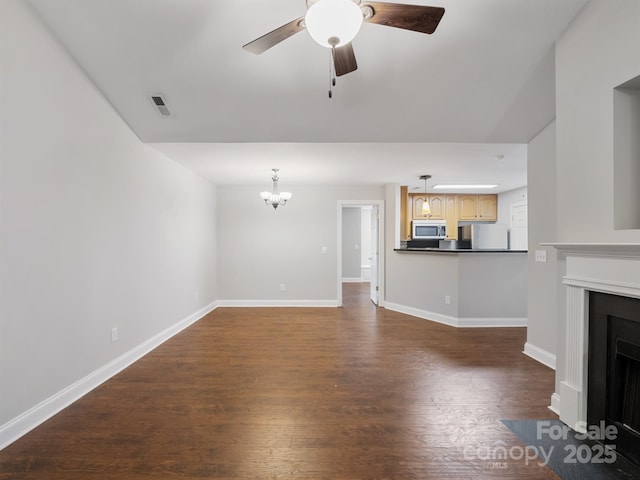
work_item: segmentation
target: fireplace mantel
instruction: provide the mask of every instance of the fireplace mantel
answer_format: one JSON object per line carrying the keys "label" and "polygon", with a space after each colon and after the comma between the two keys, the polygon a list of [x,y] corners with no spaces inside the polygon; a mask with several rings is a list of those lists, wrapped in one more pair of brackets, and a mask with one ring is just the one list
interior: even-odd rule
{"label": "fireplace mantel", "polygon": [[640,243],[541,243],[542,246],[548,246],[556,248],[562,255],[568,256],[572,255],[579,256],[599,256],[608,257],[610,256],[617,257],[640,258]]}
{"label": "fireplace mantel", "polygon": [[594,291],[630,297],[640,298],[640,244],[632,243],[545,243],[540,245],[556,248],[561,256],[566,258],[566,271],[562,281],[565,286],[566,298],[566,316],[561,320],[565,338],[563,352],[557,353],[564,356],[564,369],[555,371],[559,381],[559,390],[554,396],[560,397],[555,401],[561,421],[578,431],[584,431],[587,423],[587,385],[589,313],[588,308],[588,299],[589,291]]}

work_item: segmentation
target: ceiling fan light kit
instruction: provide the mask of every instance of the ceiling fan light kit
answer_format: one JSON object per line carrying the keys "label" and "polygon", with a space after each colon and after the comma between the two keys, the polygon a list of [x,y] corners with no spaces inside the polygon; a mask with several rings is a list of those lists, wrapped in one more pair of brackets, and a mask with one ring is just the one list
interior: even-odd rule
{"label": "ceiling fan light kit", "polygon": [[309,8],[305,16],[305,24],[308,31],[313,40],[323,47],[332,48],[336,48],[341,47],[353,40],[359,31],[363,21],[363,14],[358,5],[351,0],[321,0],[312,4]]}
{"label": "ceiling fan light kit", "polygon": [[428,34],[434,33],[445,11],[443,7],[436,7],[361,0],[307,0],[307,12],[305,16],[295,19],[268,33],[244,45],[243,49],[255,54],[260,54],[302,30],[307,29],[314,41],[323,46],[332,49],[332,56],[336,77],[355,71],[357,67],[356,59],[351,41],[355,38],[363,22],[376,24]]}

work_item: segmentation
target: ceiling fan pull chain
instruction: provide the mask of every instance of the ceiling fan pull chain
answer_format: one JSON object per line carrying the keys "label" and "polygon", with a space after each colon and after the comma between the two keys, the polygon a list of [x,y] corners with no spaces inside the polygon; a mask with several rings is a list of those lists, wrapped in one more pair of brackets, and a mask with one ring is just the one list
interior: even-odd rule
{"label": "ceiling fan pull chain", "polygon": [[[329,98],[332,98],[332,87],[336,85],[335,77],[333,73],[333,52],[330,52],[330,64],[329,75],[330,85],[328,93]],[[332,51],[334,47],[333,46]]]}

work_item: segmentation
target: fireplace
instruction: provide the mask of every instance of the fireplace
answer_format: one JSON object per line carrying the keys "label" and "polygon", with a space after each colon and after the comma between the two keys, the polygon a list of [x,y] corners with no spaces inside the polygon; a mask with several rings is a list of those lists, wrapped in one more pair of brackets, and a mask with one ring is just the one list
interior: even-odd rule
{"label": "fireplace", "polygon": [[[558,343],[556,377],[556,391],[551,398],[551,407],[565,424],[580,432],[586,432],[588,425],[599,425],[599,421],[621,426],[615,441],[617,449],[621,443],[626,456],[638,463],[638,446],[627,447],[625,438],[636,439],[639,425],[640,397],[639,377],[640,363],[640,339],[637,332],[640,292],[640,244],[546,244],[559,250],[559,267],[564,263],[565,315],[559,317]],[[614,305],[621,302],[622,307],[601,307],[598,298],[615,297]]]}
{"label": "fireplace", "polygon": [[640,299],[589,291],[588,348],[588,366],[587,421],[588,425],[605,425],[615,427],[617,451],[640,466]]}

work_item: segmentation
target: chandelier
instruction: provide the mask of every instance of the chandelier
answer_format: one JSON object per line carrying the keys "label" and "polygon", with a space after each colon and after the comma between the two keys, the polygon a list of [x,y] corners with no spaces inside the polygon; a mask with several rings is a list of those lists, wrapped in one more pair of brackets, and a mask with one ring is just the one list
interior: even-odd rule
{"label": "chandelier", "polygon": [[291,198],[292,194],[288,192],[279,192],[278,186],[278,182],[279,178],[277,173],[280,169],[274,168],[271,170],[274,172],[272,177],[273,183],[272,192],[266,191],[261,192],[260,195],[264,201],[266,205],[271,206],[276,209],[281,205],[286,205],[287,201]]}

